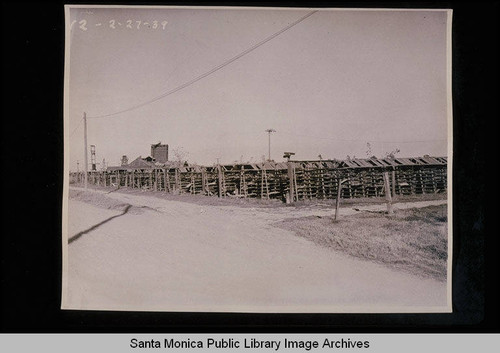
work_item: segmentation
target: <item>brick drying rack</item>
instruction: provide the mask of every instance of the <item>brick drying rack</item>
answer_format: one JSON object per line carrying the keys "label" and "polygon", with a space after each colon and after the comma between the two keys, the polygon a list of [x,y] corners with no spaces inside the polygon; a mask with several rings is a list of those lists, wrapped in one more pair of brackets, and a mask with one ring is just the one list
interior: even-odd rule
{"label": "brick drying rack", "polygon": [[[335,160],[274,162],[255,164],[218,165],[206,167],[196,165],[175,167],[171,164],[160,164],[150,163],[147,167],[133,168],[128,166],[109,168],[104,171],[91,171],[88,175],[89,185],[136,188],[179,194],[184,193],[223,197],[278,199],[290,202],[309,199],[336,199],[339,181],[343,181],[341,191],[341,198],[376,197],[385,196],[383,173],[389,172],[392,195],[408,195],[441,193],[447,191],[447,157],[426,157],[415,158],[355,159],[341,161]],[[70,184],[83,183],[84,173],[70,173]]]}

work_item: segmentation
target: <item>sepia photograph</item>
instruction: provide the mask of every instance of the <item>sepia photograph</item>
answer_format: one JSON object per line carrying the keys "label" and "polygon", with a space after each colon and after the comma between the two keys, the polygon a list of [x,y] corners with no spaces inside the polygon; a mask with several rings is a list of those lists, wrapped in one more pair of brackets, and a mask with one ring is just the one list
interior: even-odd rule
{"label": "sepia photograph", "polygon": [[452,9],[372,9],[65,5],[63,251],[61,308],[75,310],[265,313],[446,313],[452,311],[452,124],[451,39]]}

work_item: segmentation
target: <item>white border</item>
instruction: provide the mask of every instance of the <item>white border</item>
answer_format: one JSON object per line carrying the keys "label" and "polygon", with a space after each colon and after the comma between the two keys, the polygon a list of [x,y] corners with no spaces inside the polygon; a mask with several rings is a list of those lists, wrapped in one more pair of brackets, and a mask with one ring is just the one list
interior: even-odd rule
{"label": "white border", "polygon": [[447,208],[448,212],[447,216],[448,228],[448,239],[447,282],[447,299],[449,312],[452,312],[452,270],[453,248],[453,206],[452,197],[453,191],[452,184],[453,174],[452,176],[453,164],[453,107],[452,84],[452,24],[453,10],[447,10],[447,31],[446,35],[447,77],[447,115],[448,129],[447,136],[448,140],[447,173],[447,183],[448,203]]}
{"label": "white border", "polygon": [[64,73],[64,120],[63,124],[64,128],[64,136],[63,140],[64,152],[64,158],[63,196],[62,211],[62,260],[61,309],[68,308],[67,304],[68,282],[68,213],[69,191],[69,145],[69,94],[70,60],[70,29],[69,25],[70,13],[70,6],[66,5],[64,6],[65,20],[65,44]]}
{"label": "white border", "polygon": [[330,11],[392,11],[407,12],[418,11],[447,12],[446,54],[447,120],[448,142],[447,165],[448,209],[448,246],[447,279],[447,307],[401,307],[381,308],[339,307],[333,306],[321,307],[297,306],[291,312],[289,307],[253,307],[245,311],[240,307],[236,308],[224,307],[225,308],[207,307],[199,308],[191,306],[171,308],[166,307],[151,310],[115,307],[100,308],[96,307],[88,310],[164,311],[193,311],[216,312],[236,312],[285,313],[289,312],[302,313],[314,312],[329,313],[425,313],[452,312],[452,269],[453,243],[452,192],[453,132],[452,79],[452,19],[453,9],[438,9],[370,8],[291,8],[269,7],[252,7],[182,6],[128,5],[64,5],[65,16],[64,107],[64,174],[63,189],[62,232],[62,280],[61,309],[78,309],[68,307],[67,302],[68,270],[68,223],[69,169],[69,99],[68,94],[70,70],[70,38],[71,34],[69,24],[70,8],[123,8],[146,9],[181,9],[258,10],[303,11],[307,10]]}
{"label": "white border", "polygon": [[298,7],[291,8],[283,7],[271,7],[231,6],[180,6],[158,5],[83,5],[77,4],[73,5],[69,4],[63,6],[70,8],[126,8],[149,9],[203,9],[245,10],[278,10],[301,11],[309,11],[313,10],[324,11],[397,11],[401,12],[422,11],[432,11],[434,12],[451,11],[451,9],[419,8],[343,8],[320,8]]}

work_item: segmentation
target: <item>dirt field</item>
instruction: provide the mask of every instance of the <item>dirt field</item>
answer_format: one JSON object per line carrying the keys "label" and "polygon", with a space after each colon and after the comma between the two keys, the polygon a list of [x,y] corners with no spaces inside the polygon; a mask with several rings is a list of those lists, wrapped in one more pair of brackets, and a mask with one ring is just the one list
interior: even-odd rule
{"label": "dirt field", "polygon": [[[169,199],[165,196],[133,190],[105,190],[85,192],[73,187],[70,193],[68,238],[73,240],[67,247],[66,288],[63,299],[63,308],[107,310],[303,312],[394,312],[449,311],[445,281],[415,275],[366,260],[361,260],[316,243],[278,225],[286,219],[300,220],[306,217],[330,217],[333,213],[331,204],[323,203],[286,206],[270,203],[257,203],[233,204],[207,197],[190,198],[187,202]],[[394,207],[402,210],[410,207],[444,204],[443,199],[416,203],[400,203]],[[340,210],[342,217],[360,213],[348,205]],[[365,204],[361,207],[366,210],[375,210],[385,206]]]}

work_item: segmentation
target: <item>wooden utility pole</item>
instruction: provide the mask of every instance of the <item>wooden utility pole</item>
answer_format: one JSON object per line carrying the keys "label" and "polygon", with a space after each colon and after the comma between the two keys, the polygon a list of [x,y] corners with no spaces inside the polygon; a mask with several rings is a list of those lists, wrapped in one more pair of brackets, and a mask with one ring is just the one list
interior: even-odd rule
{"label": "wooden utility pole", "polygon": [[87,119],[85,111],[83,114],[84,126],[84,173],[85,171],[84,180],[84,188],[87,189],[88,187],[88,161],[87,142]]}
{"label": "wooden utility pole", "polygon": [[276,130],[272,129],[267,129],[266,132],[268,132],[268,160],[271,161],[271,134],[272,132],[276,132]]}
{"label": "wooden utility pole", "polygon": [[384,172],[383,175],[384,181],[385,195],[387,206],[387,213],[389,214],[393,214],[392,199],[391,195],[391,191],[389,179],[389,174],[388,172]]}

